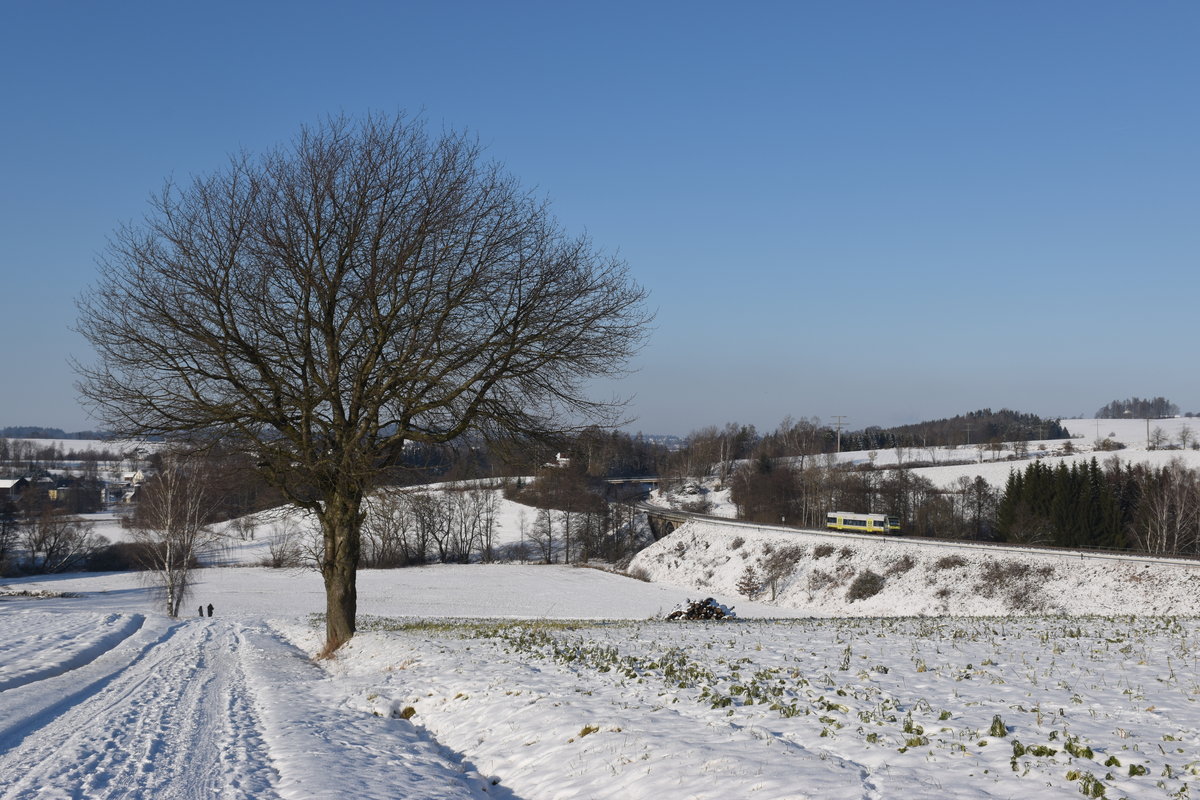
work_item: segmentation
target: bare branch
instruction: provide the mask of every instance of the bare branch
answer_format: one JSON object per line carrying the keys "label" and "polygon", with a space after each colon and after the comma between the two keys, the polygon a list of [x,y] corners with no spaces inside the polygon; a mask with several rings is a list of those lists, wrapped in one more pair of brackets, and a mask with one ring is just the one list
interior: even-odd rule
{"label": "bare branch", "polygon": [[630,278],[626,264],[563,232],[545,204],[524,190],[496,164],[484,162],[478,144],[460,133],[429,137],[423,126],[401,117],[371,116],[359,122],[337,117],[301,131],[290,145],[256,159],[240,154],[223,170],[183,186],[168,184],[152,201],[152,212],[139,224],[118,229],[102,261],[97,287],[79,301],[79,328],[98,352],[95,364],[78,366],[81,393],[110,429],[128,435],[167,435],[201,446],[215,441],[247,451],[290,501],[315,513],[325,532],[323,570],[330,599],[330,639],[353,634],[354,581],[364,498],[409,442],[445,443],[471,432],[535,435],[614,418],[621,404],[588,400],[581,389],[592,377],[620,375],[647,332],[646,292]]}

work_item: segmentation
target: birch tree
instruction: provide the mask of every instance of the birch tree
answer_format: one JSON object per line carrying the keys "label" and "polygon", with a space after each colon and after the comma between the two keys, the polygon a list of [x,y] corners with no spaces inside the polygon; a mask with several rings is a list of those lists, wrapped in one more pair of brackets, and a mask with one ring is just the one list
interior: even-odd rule
{"label": "birch tree", "polygon": [[176,618],[191,589],[193,570],[202,551],[219,540],[219,535],[209,526],[216,503],[210,476],[199,462],[179,457],[166,457],[160,472],[143,485],[134,519],[134,540],[139,546],[140,557],[164,596],[166,614]]}

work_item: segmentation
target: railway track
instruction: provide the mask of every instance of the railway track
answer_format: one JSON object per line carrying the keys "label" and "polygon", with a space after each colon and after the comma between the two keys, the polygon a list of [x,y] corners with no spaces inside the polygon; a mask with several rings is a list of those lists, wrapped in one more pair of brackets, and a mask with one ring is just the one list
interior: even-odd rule
{"label": "railway track", "polygon": [[[1113,561],[1200,568],[1200,556],[1160,556],[1113,550],[1065,548],[1007,543],[952,540],[903,535],[899,537],[885,537],[890,540],[900,540],[928,547],[964,551],[1010,552],[1017,554],[1042,554],[1062,558],[1067,557],[1085,560]],[[712,515],[675,510],[642,501],[633,504],[637,510],[681,525],[691,521],[776,533],[801,534],[839,541],[856,540],[875,543],[884,537],[880,534],[862,534],[743,521]]]}

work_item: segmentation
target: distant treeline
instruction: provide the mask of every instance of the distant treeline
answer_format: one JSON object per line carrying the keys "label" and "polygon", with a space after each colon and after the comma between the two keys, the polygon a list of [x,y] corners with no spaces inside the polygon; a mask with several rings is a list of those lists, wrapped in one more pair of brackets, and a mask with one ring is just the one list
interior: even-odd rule
{"label": "distant treeline", "polygon": [[1148,419],[1157,419],[1174,417],[1179,414],[1179,407],[1175,404],[1162,397],[1156,397],[1152,399],[1144,399],[1136,397],[1132,397],[1126,400],[1115,400],[1096,411],[1096,417],[1100,419],[1116,419],[1125,418]]}
{"label": "distant treeline", "polygon": [[99,431],[91,431],[65,432],[61,429],[33,426],[11,426],[0,428],[0,438],[55,439],[86,440],[102,440],[110,438],[110,434]]}
{"label": "distant treeline", "polygon": [[[989,408],[949,418],[888,428],[871,427],[857,433],[842,435],[843,450],[874,450],[907,447],[954,446],[995,442],[1066,439],[1071,436],[1058,420],[1041,418],[1037,415],[1005,409],[994,412]],[[847,446],[848,439],[853,446]]]}

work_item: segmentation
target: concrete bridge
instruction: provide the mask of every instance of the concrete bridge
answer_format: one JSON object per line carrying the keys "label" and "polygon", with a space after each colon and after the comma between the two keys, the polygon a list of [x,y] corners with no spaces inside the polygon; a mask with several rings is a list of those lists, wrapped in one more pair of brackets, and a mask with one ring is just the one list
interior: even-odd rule
{"label": "concrete bridge", "polygon": [[668,536],[686,522],[697,517],[697,515],[656,506],[645,502],[634,503],[637,510],[646,513],[648,525],[655,540]]}

